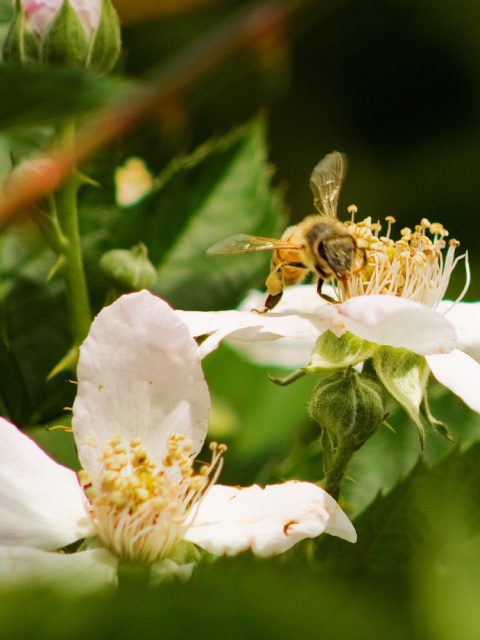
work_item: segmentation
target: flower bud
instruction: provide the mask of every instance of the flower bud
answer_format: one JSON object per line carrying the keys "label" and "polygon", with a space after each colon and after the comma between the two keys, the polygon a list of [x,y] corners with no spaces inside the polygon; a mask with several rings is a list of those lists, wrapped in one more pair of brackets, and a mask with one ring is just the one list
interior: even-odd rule
{"label": "flower bud", "polygon": [[322,378],[318,383],[309,404],[309,412],[311,417],[331,436],[333,440],[352,451],[358,449],[375,431],[384,418],[385,414],[383,391],[380,384],[369,378],[365,378],[351,368]]}
{"label": "flower bud", "polygon": [[122,291],[135,291],[147,288],[151,288],[155,283],[157,276],[156,270],[149,260],[146,246],[142,242],[129,250],[118,249],[109,251],[104,254],[100,261],[100,266],[104,273],[111,282]]}
{"label": "flower bud", "polygon": [[8,61],[17,61],[26,62],[37,59],[49,64],[60,64],[87,67],[91,67],[101,73],[106,73],[112,68],[118,58],[120,50],[120,34],[118,18],[111,0],[16,0],[14,16],[4,43],[4,59]]}

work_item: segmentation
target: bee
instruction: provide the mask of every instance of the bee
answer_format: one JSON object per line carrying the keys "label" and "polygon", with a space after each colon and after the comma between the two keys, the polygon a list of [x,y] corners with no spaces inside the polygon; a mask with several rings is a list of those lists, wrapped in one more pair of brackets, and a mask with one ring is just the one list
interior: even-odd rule
{"label": "bee", "polygon": [[339,195],[346,171],[346,156],[335,151],[325,156],[314,168],[310,178],[310,186],[313,193],[314,205],[318,213],[307,217],[298,224],[287,228],[280,239],[268,238],[242,234],[231,236],[215,244],[207,250],[209,254],[238,254],[269,250],[273,251],[270,272],[266,280],[267,296],[262,314],[274,308],[280,302],[285,287],[303,282],[310,273],[317,282],[317,291],[320,296],[330,302],[336,301],[322,292],[323,283],[332,279],[338,279],[346,288],[346,278],[353,272],[362,268],[365,263],[365,250],[358,247],[356,240],[337,218],[337,209]]}

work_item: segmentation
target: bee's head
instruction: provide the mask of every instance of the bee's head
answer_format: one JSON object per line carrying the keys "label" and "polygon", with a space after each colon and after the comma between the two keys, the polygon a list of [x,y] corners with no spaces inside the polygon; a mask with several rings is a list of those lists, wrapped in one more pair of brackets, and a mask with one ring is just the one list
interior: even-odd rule
{"label": "bee's head", "polygon": [[348,234],[344,236],[338,236],[320,241],[318,248],[319,253],[328,264],[336,276],[342,277],[350,273],[354,267],[356,251],[356,244],[354,238]]}

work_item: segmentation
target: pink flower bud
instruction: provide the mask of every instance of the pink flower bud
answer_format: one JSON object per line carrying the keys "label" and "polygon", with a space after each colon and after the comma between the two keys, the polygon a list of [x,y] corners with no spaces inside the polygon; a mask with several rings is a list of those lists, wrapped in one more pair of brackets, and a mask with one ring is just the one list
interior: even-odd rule
{"label": "pink flower bud", "polygon": [[[51,22],[62,6],[64,0],[22,0],[22,5],[25,11],[28,23],[32,30],[42,39],[45,34]],[[90,39],[96,31],[99,24],[101,12],[101,0],[70,0],[71,5],[77,13],[85,31],[87,38]]]}

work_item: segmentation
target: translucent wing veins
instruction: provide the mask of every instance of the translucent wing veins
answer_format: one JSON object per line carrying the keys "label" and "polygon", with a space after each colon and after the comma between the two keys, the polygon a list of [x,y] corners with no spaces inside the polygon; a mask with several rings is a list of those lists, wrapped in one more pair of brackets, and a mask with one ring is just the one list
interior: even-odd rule
{"label": "translucent wing veins", "polygon": [[310,185],[314,198],[314,204],[319,213],[332,217],[336,217],[339,196],[340,191],[346,172],[347,164],[345,155],[339,152],[334,151],[323,158],[313,169],[310,179]]}
{"label": "translucent wing veins", "polygon": [[228,237],[212,245],[207,251],[208,254],[232,254],[247,253],[266,250],[285,249],[299,249],[300,245],[277,239],[261,237],[244,234],[240,234]]}

